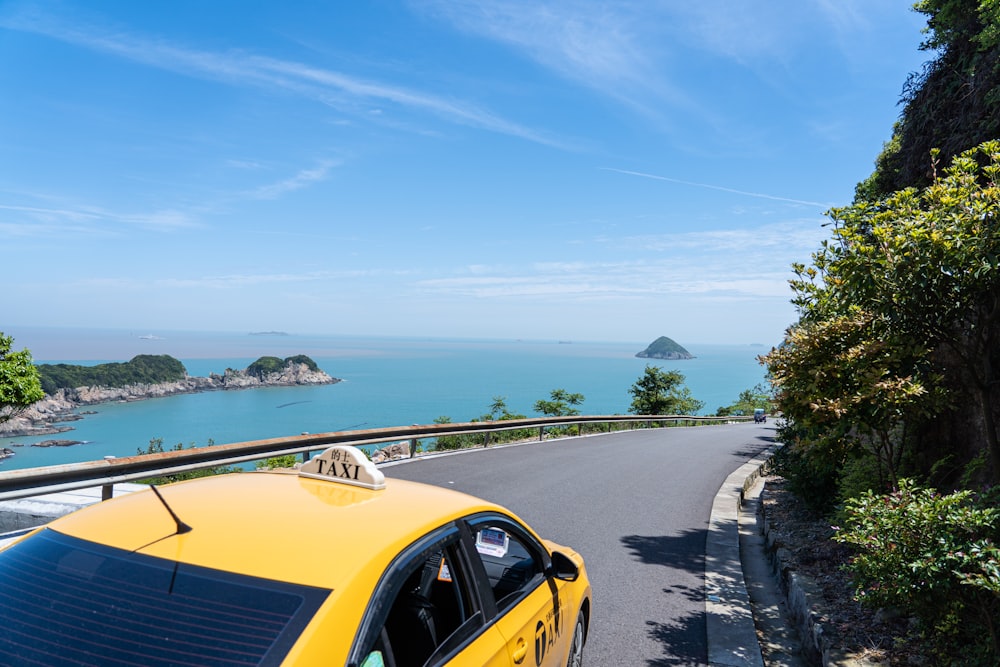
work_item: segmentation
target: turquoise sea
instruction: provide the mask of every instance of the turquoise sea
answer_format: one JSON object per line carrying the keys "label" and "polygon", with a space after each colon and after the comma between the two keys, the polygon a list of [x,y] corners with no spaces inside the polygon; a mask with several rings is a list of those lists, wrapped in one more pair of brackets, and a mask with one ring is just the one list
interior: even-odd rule
{"label": "turquoise sea", "polygon": [[[629,389],[649,363],[681,372],[694,397],[704,402],[703,414],[713,414],[718,407],[734,403],[740,391],[764,382],[765,371],[755,358],[770,348],[758,345],[728,346],[681,343],[697,358],[683,361],[650,361],[633,356],[648,344],[563,341],[511,341],[373,338],[334,336],[175,332],[156,334],[144,332],[10,328],[17,349],[28,348],[37,363],[96,363],[127,360],[137,354],[168,354],[182,360],[190,375],[203,376],[230,368],[242,369],[264,354],[281,357],[307,353],[326,372],[344,382],[320,387],[269,388],[189,394],[130,403],[105,404],[84,408],[96,412],[69,424],[73,430],[61,435],[0,439],[0,447],[11,447],[17,455],[0,462],[0,470],[40,466],[132,455],[154,438],[162,438],[165,446],[219,444],[300,434],[430,423],[443,415],[455,422],[468,421],[487,412],[495,396],[504,397],[510,411],[532,416],[535,401],[549,398],[549,392],[558,388],[584,394],[583,414],[626,414],[631,400]],[[31,448],[30,444],[53,438],[80,440],[85,443],[68,447]]]}

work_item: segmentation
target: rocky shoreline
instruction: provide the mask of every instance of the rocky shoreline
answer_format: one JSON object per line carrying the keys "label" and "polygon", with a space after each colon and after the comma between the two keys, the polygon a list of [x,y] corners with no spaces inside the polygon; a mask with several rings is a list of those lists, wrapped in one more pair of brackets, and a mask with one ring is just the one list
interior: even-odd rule
{"label": "rocky shoreline", "polygon": [[[262,379],[241,370],[227,369],[224,374],[212,374],[207,377],[188,376],[178,381],[153,384],[136,384],[123,387],[79,387],[71,389],[61,389],[32,405],[19,415],[0,425],[0,437],[26,437],[64,433],[73,429],[64,423],[82,419],[85,413],[76,412],[80,407],[112,402],[129,402],[180,394],[219,390],[244,389],[279,386],[310,386],[339,383],[340,379],[332,377],[319,369],[311,370],[305,363],[289,363],[280,372],[270,373]],[[50,441],[62,443],[71,441]]]}

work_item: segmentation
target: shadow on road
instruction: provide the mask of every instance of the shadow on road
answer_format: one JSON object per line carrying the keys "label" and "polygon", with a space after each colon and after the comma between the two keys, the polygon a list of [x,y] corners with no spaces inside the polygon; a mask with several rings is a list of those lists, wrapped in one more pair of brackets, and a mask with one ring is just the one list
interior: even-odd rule
{"label": "shadow on road", "polygon": [[755,443],[750,443],[732,452],[732,456],[744,462],[754,458],[759,455],[773,445],[775,442],[774,436],[758,436]]}
{"label": "shadow on road", "polygon": [[630,535],[621,537],[621,542],[640,561],[647,564],[662,565],[691,572],[700,575],[704,574],[705,560],[705,547],[707,530],[690,530],[676,536],[652,536]]}
{"label": "shadow on road", "polygon": [[[707,530],[690,530],[676,536],[651,536],[633,535],[621,537],[621,541],[636,559],[646,564],[660,565],[688,572],[702,581],[705,569],[705,547]],[[664,656],[646,661],[650,667],[662,667],[682,665],[702,665],[707,662],[706,639],[706,616],[702,613],[685,616],[672,623],[664,623],[650,620],[646,622],[648,636],[663,648]],[[704,603],[704,589],[700,586],[696,588],[682,585],[674,585],[662,590],[665,597],[681,596],[692,602]]]}
{"label": "shadow on road", "polygon": [[669,649],[670,655],[648,659],[645,663],[650,667],[672,667],[680,665],[706,665],[708,660],[706,648],[706,622],[703,614],[692,614],[679,619],[674,625],[647,621],[648,631],[651,639]]}

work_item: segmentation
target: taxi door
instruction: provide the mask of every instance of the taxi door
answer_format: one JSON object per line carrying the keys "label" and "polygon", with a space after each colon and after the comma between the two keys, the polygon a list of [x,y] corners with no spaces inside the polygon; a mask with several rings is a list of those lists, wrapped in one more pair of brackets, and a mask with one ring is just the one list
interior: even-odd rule
{"label": "taxi door", "polygon": [[460,652],[445,664],[449,667],[511,667],[511,658],[505,646],[506,642],[504,636],[494,625],[486,628],[476,639],[462,648]]}
{"label": "taxi door", "polygon": [[567,622],[565,606],[553,580],[546,580],[497,619],[496,626],[506,640],[511,663],[523,667],[561,667],[565,664],[568,641],[566,633],[573,630],[572,618]]}
{"label": "taxi door", "polygon": [[497,612],[494,624],[504,638],[510,663],[522,667],[564,666],[568,644],[566,633],[572,632],[574,619],[566,620],[566,606],[559,594],[560,581],[545,576],[549,558],[547,550],[527,532],[507,517],[492,515],[480,517],[470,522],[470,527],[475,537],[475,548],[492,592]]}

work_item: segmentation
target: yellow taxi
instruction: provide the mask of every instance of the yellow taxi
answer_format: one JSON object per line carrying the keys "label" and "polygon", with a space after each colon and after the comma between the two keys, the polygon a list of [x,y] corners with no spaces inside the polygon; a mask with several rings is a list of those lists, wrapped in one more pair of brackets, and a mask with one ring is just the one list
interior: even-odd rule
{"label": "yellow taxi", "polygon": [[343,665],[355,667],[408,667],[422,665],[580,666],[591,615],[591,589],[582,559],[576,552],[541,539],[515,515],[497,505],[452,490],[388,478],[356,447],[336,446],[313,458],[297,472],[236,473],[155,487],[82,509],[29,533],[0,552],[0,663],[7,665],[179,666],[184,665]]}

